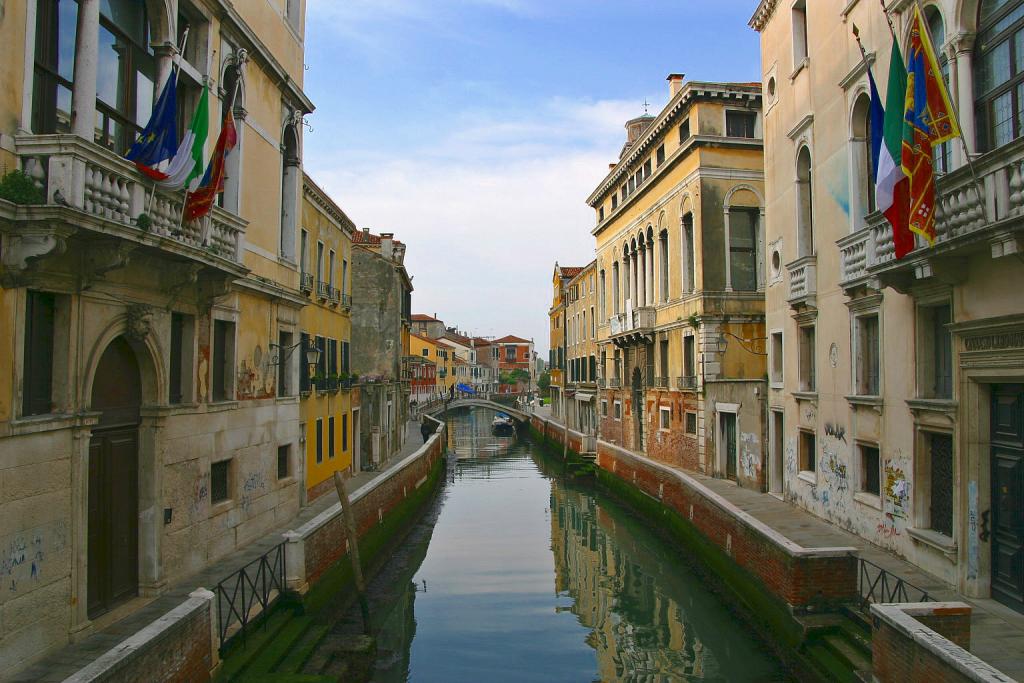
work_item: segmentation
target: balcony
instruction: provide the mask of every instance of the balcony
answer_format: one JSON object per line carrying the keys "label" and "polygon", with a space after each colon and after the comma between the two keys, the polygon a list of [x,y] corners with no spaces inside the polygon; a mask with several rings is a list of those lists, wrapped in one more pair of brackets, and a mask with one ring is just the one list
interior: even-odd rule
{"label": "balcony", "polygon": [[65,241],[73,235],[76,240],[93,236],[123,240],[172,257],[175,262],[199,262],[235,277],[246,274],[243,262],[245,220],[218,207],[199,220],[182,222],[184,193],[155,190],[152,181],[141,174],[134,165],[101,146],[73,135],[18,135],[15,145],[22,167],[44,193],[46,205],[18,206],[13,222],[0,224],[0,230],[11,233],[10,250],[4,257],[5,268],[8,272],[28,268],[28,262],[66,248]]}
{"label": "balcony", "polygon": [[677,387],[681,390],[695,390],[697,386],[697,377],[694,375],[690,376],[683,376],[677,377]]}
{"label": "balcony", "polygon": [[795,309],[807,307],[816,308],[817,269],[816,264],[816,256],[811,255],[802,257],[786,265],[789,275],[789,292],[788,301],[791,307]]}
{"label": "balcony", "polygon": [[657,388],[667,389],[669,386],[669,378],[665,377],[654,377],[654,387]]}
{"label": "balcony", "polygon": [[915,249],[900,260],[895,259],[892,230],[887,220],[877,212],[866,217],[866,227],[837,241],[841,257],[840,283],[847,293],[863,285],[878,288],[888,286],[905,293],[916,282],[932,278],[952,285],[964,276],[964,259],[968,256],[986,252],[993,258],[1024,253],[1024,237],[1020,234],[1024,226],[1024,137],[978,158],[974,164],[980,186],[976,185],[970,169],[965,166],[937,179],[936,238],[935,245],[930,248],[922,238],[915,236]]}
{"label": "balcony", "polygon": [[314,286],[314,276],[312,273],[302,272],[300,275],[300,291],[307,293],[312,293]]}
{"label": "balcony", "polygon": [[652,307],[641,307],[629,313],[615,314],[609,318],[610,328],[610,337],[617,346],[622,346],[635,343],[650,342],[656,323],[656,309]]}
{"label": "balcony", "polygon": [[616,389],[621,388],[621,379],[617,377],[613,377],[608,380],[608,384],[609,388]]}
{"label": "balcony", "polygon": [[340,294],[340,304],[343,308],[347,309],[351,309],[352,303],[352,299],[351,295],[345,294]]}
{"label": "balcony", "polygon": [[318,298],[325,301],[331,299],[331,290],[334,288],[327,282],[318,280],[316,289]]}

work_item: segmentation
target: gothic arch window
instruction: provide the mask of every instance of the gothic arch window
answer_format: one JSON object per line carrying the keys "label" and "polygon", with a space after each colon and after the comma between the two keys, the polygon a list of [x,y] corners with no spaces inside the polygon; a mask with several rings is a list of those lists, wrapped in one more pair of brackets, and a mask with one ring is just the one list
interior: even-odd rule
{"label": "gothic arch window", "polygon": [[875,209],[873,170],[874,161],[871,152],[870,98],[867,93],[863,92],[857,96],[853,108],[851,120],[851,146],[850,150],[853,168],[852,181],[851,204],[853,209],[854,230],[862,227],[862,219]]}
{"label": "gothic arch window", "polygon": [[659,234],[658,246],[658,260],[659,290],[660,302],[664,303],[669,300],[669,237],[667,229],[662,228]]}
{"label": "gothic arch window", "polygon": [[809,150],[806,146],[802,146],[797,157],[797,216],[799,257],[814,255],[813,218],[813,197],[811,156]]}
{"label": "gothic arch window", "polygon": [[284,126],[282,150],[282,184],[280,234],[280,252],[282,257],[289,260],[294,260],[295,244],[295,235],[298,214],[299,188],[301,172],[298,133],[298,124],[290,120]]}
{"label": "gothic arch window", "polygon": [[975,43],[974,64],[974,91],[979,151],[991,151],[1021,136],[1024,112],[1024,0],[982,0],[978,12],[978,31]]}
{"label": "gothic arch window", "polygon": [[694,219],[692,211],[686,211],[683,215],[681,221],[681,235],[682,289],[684,293],[692,293],[695,288],[695,271],[696,267],[694,233]]}
{"label": "gothic arch window", "polygon": [[[936,51],[936,58],[947,89],[950,87],[950,65],[946,51],[942,49],[946,40],[945,27],[941,13],[935,5],[929,5],[924,8],[924,15],[933,45]],[[952,141],[947,141],[933,149],[934,165],[936,172],[944,173],[951,170],[951,157]]]}
{"label": "gothic arch window", "polygon": [[236,135],[236,146],[225,156],[225,171],[224,190],[219,196],[218,200],[221,207],[236,214],[240,213],[241,197],[241,182],[243,138],[244,127],[242,123],[245,117],[245,81],[244,76],[245,52],[227,45],[232,55],[226,60],[221,79],[221,108],[219,120],[223,121],[229,107],[235,121]]}

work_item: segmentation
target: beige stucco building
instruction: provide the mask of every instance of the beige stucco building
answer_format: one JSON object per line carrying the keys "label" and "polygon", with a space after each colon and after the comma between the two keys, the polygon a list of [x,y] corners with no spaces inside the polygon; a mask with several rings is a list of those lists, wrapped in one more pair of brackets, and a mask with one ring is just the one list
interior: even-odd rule
{"label": "beige stucco building", "polygon": [[[901,260],[894,259],[891,226],[874,209],[869,170],[868,84],[865,65],[851,32],[856,23],[884,100],[892,39],[879,3],[836,0],[761,1],[750,23],[760,33],[763,73],[768,264],[767,325],[769,336],[770,490],[880,546],[891,549],[971,596],[990,596],[1024,611],[1024,432],[1024,321],[1018,293],[1024,283],[1021,249],[1021,101],[1018,94],[1024,75],[1007,57],[1024,35],[1024,3],[1019,1],[949,0],[921,2],[980,183],[976,187],[958,142],[935,150],[939,207],[935,247],[919,247]],[[899,0],[888,4],[904,54],[913,2]]]}
{"label": "beige stucco building", "polygon": [[596,213],[597,335],[601,368],[600,438],[661,461],[731,479],[759,490],[763,486],[764,400],[764,289],[767,279],[763,256],[763,198],[761,90],[757,84],[686,82],[681,74],[669,75],[669,103],[655,116],[642,116],[626,123],[627,138],[617,161],[587,200]]}
{"label": "beige stucco building", "polygon": [[[98,628],[171,582],[238,548],[295,514],[300,504],[298,362],[278,363],[280,347],[298,339],[300,306],[296,224],[301,188],[301,119],[313,107],[303,92],[303,3],[290,0],[233,4],[216,0],[182,0],[43,2],[5,3],[0,23],[5,55],[0,98],[0,166],[25,170],[39,192],[36,205],[0,200],[0,429],[0,583],[0,647],[8,672]],[[238,85],[233,111],[239,142],[227,161],[229,179],[218,205],[207,218],[181,224],[182,192],[160,192],[120,155],[146,120],[170,70],[185,23],[190,32],[179,70],[179,118],[190,119],[205,79],[211,84],[209,152],[219,131],[225,103]],[[122,69],[99,68],[120,55]]]}
{"label": "beige stucco building", "polygon": [[566,358],[564,402],[563,406],[570,427],[590,436],[597,435],[597,387],[598,373],[596,261],[591,261],[565,283],[564,304],[564,326]]}

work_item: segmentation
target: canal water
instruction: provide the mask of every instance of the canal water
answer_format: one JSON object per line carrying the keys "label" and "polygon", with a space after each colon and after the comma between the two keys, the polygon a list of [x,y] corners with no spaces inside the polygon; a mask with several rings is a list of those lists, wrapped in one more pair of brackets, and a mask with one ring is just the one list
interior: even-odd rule
{"label": "canal water", "polygon": [[442,492],[376,581],[389,584],[374,591],[373,616],[378,642],[374,681],[762,681],[789,680],[783,668],[762,643],[706,586],[679,551],[645,528],[644,522],[618,503],[560,474],[560,464],[530,441],[491,435],[489,410],[455,412],[449,419],[449,469]]}

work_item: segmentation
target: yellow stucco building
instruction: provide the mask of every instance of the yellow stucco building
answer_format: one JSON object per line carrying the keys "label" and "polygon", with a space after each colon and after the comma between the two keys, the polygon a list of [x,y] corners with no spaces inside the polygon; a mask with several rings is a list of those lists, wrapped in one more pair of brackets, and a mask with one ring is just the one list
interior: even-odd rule
{"label": "yellow stucco building", "polygon": [[[304,174],[302,216],[299,252],[301,275],[301,290],[310,298],[300,315],[301,337],[293,352],[299,356],[301,397],[300,406],[301,428],[304,440],[306,497],[310,500],[334,490],[333,475],[336,471],[352,471],[353,455],[357,440],[353,437],[359,415],[359,388],[353,386],[350,364],[351,320],[351,239],[355,226],[347,216],[312,179]],[[311,348],[319,353],[316,367],[306,367],[307,353]]]}
{"label": "yellow stucco building", "polygon": [[549,394],[552,413],[557,417],[562,415],[564,409],[563,402],[563,394],[566,384],[566,357],[567,353],[565,329],[566,321],[566,289],[570,280],[581,271],[582,267],[562,267],[556,261],[552,277],[552,303],[549,309],[549,369],[550,385]]}
{"label": "yellow stucco building", "polygon": [[761,92],[759,84],[688,82],[679,74],[669,75],[669,103],[656,115],[639,117],[626,123],[627,139],[617,161],[588,199],[596,214],[598,305],[597,331],[602,379],[600,438],[660,460],[737,481],[744,486],[763,487],[765,361],[764,342],[764,263]]}

